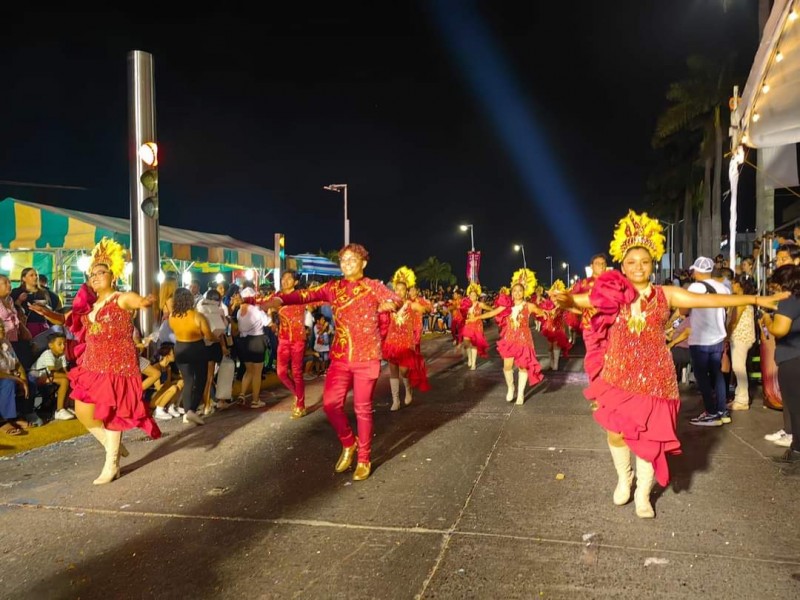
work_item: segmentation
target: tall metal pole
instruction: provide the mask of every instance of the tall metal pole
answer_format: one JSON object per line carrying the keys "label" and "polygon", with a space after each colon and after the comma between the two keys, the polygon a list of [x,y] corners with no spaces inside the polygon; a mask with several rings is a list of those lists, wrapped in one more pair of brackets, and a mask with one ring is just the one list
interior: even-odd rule
{"label": "tall metal pole", "polygon": [[524,269],[527,269],[527,266],[525,254],[524,245],[520,244],[523,260],[523,265]]}
{"label": "tall metal pole", "polygon": [[344,184],[344,240],[345,246],[349,245],[350,241],[350,226],[348,214],[348,188],[347,184]]}
{"label": "tall metal pole", "polygon": [[[142,203],[147,196],[147,191],[139,180],[145,169],[138,150],[146,142],[156,142],[156,118],[153,56],[149,53],[135,50],[128,53],[128,94],[129,176],[130,220],[131,231],[130,240],[133,266],[132,277],[132,289],[141,295],[158,294],[157,275],[160,269],[159,250],[158,213],[153,217],[147,216],[142,209]],[[142,337],[155,331],[159,307],[155,303],[151,308],[138,311],[137,320]]]}
{"label": "tall metal pole", "polygon": [[553,275],[553,257],[551,256],[546,256],[546,259],[549,260],[550,266],[550,287],[552,288],[554,282]]}

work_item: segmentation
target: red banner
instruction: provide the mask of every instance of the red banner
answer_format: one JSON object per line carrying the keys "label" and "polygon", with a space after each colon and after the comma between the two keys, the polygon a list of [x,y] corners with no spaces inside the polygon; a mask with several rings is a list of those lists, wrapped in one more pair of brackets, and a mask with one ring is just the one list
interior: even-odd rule
{"label": "red banner", "polygon": [[469,251],[467,255],[467,272],[466,270],[467,279],[470,283],[474,282],[479,283],[479,272],[481,259],[481,255],[480,251]]}

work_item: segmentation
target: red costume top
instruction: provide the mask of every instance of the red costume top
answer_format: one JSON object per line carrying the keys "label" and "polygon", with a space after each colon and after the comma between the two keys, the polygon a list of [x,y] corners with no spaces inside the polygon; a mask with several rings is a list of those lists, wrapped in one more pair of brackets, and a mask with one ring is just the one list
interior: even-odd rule
{"label": "red costume top", "polygon": [[305,342],[307,337],[305,329],[305,315],[306,307],[303,305],[287,305],[282,306],[278,309],[279,323],[279,328],[278,335],[279,341],[285,341],[290,342],[301,341]]}
{"label": "red costume top", "polygon": [[[414,334],[415,344],[418,346],[421,342],[423,323],[423,314],[418,311],[411,311],[412,320],[414,325]],[[414,301],[424,307],[426,312],[432,312],[433,306],[431,302],[419,295]]]}
{"label": "red costume top", "polygon": [[349,362],[358,362],[381,359],[381,338],[378,322],[378,308],[383,302],[390,301],[400,304],[400,298],[380,282],[365,277],[355,281],[350,281],[343,279],[330,281],[316,288],[276,294],[285,304],[305,304],[315,302],[329,303],[332,307],[336,328],[330,351],[331,360],[341,360]]}
{"label": "red costume top", "polygon": [[409,382],[414,387],[424,391],[429,389],[425,364],[422,355],[417,351],[416,346],[413,315],[417,312],[412,308],[412,301],[407,300],[400,309],[393,313],[387,314],[386,334],[382,344],[382,353],[385,360],[408,369]]}
{"label": "red costume top", "polygon": [[113,294],[96,314],[94,323],[90,321],[86,313],[81,318],[85,339],[85,348],[80,363],[68,372],[73,398],[95,405],[94,417],[102,421],[107,429],[114,431],[122,431],[136,427],[142,428],[151,438],[159,438],[161,433],[155,422],[150,416],[142,397],[142,383],[137,351],[133,339],[134,328],[130,313],[117,304],[118,294]]}
{"label": "red costume top", "polygon": [[538,317],[541,324],[541,333],[549,341],[558,345],[562,352],[564,358],[568,358],[568,353],[572,346],[567,337],[565,331],[565,311],[559,308],[548,298],[541,298],[537,304],[541,309],[545,311],[545,317]]}
{"label": "red costume top", "polygon": [[[653,463],[657,481],[663,486],[667,485],[669,478],[666,454],[680,454],[680,445],[676,433],[676,425],[680,402],[674,365],[671,354],[664,341],[664,331],[671,312],[661,286],[653,286],[648,296],[641,301],[641,312],[644,317],[644,328],[639,334],[628,325],[632,303],[640,294],[619,271],[610,271],[598,277],[590,296],[591,304],[597,311],[592,317],[592,328],[599,341],[590,351],[587,347],[586,363],[591,382],[584,392],[586,398],[598,404],[593,418],[607,430],[621,433],[634,454]],[[599,365],[599,375],[589,371]]]}
{"label": "red costume top", "polygon": [[543,379],[541,372],[541,367],[537,359],[530,327],[530,312],[526,302],[512,305],[506,318],[501,338],[497,343],[497,351],[504,359],[512,357],[518,368],[528,371],[528,381],[530,385],[534,385]]}
{"label": "red costume top", "polygon": [[483,310],[478,302],[473,304],[470,299],[466,299],[466,303],[461,305],[466,307],[467,321],[464,326],[462,332],[462,339],[469,339],[471,343],[477,350],[479,355],[484,358],[488,357],[488,350],[489,346],[484,334],[484,325],[483,320],[477,319],[473,321],[469,321],[469,317],[476,317],[482,314]]}
{"label": "red costume top", "polygon": [[461,334],[465,321],[465,309],[463,305],[464,299],[460,300],[451,299],[447,305],[451,315],[451,332],[454,338],[460,343],[462,338]]}

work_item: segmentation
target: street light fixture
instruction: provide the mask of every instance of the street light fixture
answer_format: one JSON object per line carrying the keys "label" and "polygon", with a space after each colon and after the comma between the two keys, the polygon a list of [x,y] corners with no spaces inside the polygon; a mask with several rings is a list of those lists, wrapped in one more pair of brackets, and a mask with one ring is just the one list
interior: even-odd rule
{"label": "street light fixture", "polygon": [[524,246],[523,244],[515,244],[514,246],[514,250],[522,253],[523,263],[523,269],[527,269]]}
{"label": "street light fixture", "polygon": [[329,184],[331,185],[324,186],[323,189],[340,193],[343,191],[344,205],[344,244],[345,246],[349,245],[349,241],[350,225],[348,215],[348,204],[347,200],[348,184]]}
{"label": "street light fixture", "polygon": [[563,262],[562,264],[562,268],[565,269],[566,269],[567,275],[567,282],[569,282],[570,278],[570,266],[568,262]]}
{"label": "street light fixture", "polygon": [[462,231],[466,231],[468,230],[470,231],[471,243],[471,251],[475,252],[474,237],[474,233],[473,229],[474,229],[472,224],[463,224],[459,226]]}
{"label": "street light fixture", "polygon": [[550,287],[552,288],[554,282],[553,275],[553,257],[551,256],[546,256],[546,258],[549,262],[550,270]]}

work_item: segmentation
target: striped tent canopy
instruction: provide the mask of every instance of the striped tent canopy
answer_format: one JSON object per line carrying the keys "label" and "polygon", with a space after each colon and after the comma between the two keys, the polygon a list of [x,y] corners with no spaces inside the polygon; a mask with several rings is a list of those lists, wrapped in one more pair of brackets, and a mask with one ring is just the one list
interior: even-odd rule
{"label": "striped tent canopy", "polygon": [[[99,215],[45,205],[11,198],[0,201],[0,249],[13,250],[89,250],[103,237],[111,237],[129,249],[130,239],[130,220],[121,218]],[[259,268],[268,269],[274,267],[274,251],[238,240],[226,235],[199,232],[160,225],[159,230],[160,253],[162,258],[238,268]]]}
{"label": "striped tent canopy", "polygon": [[315,275],[335,277],[343,275],[338,264],[324,257],[308,253],[291,256],[297,261],[297,271],[303,275]]}

